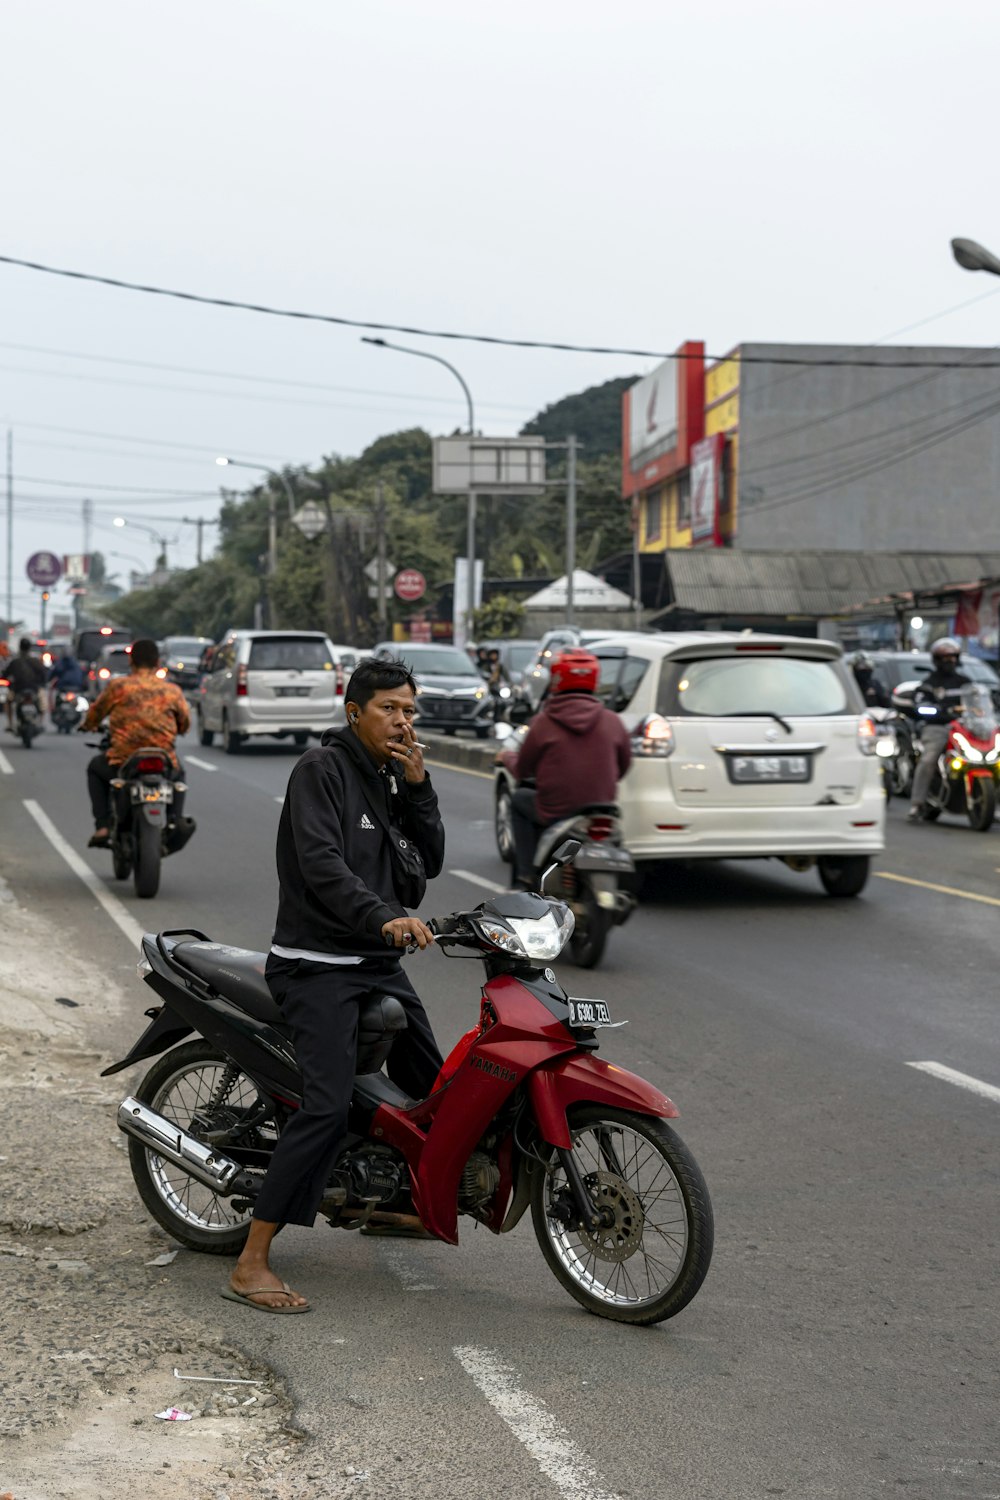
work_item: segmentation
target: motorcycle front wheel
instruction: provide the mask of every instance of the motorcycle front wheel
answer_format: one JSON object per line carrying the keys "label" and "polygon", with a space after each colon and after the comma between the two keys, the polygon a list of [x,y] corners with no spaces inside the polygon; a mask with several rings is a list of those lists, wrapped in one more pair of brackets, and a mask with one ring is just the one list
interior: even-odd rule
{"label": "motorcycle front wheel", "polygon": [[703,1175],[683,1142],[663,1120],[594,1105],[575,1112],[571,1121],[572,1150],[588,1191],[605,1222],[594,1233],[564,1221],[573,1203],[563,1166],[553,1152],[546,1170],[537,1169],[532,1177],[531,1204],[533,1224],[542,1254],[556,1278],[587,1311],[611,1320],[636,1325],[650,1325],[672,1317],[686,1307],[700,1289],[710,1266],[714,1235],[712,1207]]}
{"label": "motorcycle front wheel", "polygon": [[[246,1240],[251,1216],[249,1209],[238,1211],[228,1200],[130,1137],[128,1145],[132,1174],[141,1199],[153,1218],[176,1240],[187,1248],[212,1254],[239,1254]],[[181,1128],[189,1131],[195,1112],[215,1117],[213,1122],[221,1129],[233,1122],[237,1112],[247,1113],[259,1097],[254,1083],[235,1070],[230,1084],[225,1059],[203,1039],[182,1044],[157,1060],[135,1092],[135,1097]]]}
{"label": "motorcycle front wheel", "polygon": [[970,825],[974,831],[987,832],[992,825],[996,814],[996,792],[993,780],[984,776],[975,776],[970,779],[967,796],[967,814]]}

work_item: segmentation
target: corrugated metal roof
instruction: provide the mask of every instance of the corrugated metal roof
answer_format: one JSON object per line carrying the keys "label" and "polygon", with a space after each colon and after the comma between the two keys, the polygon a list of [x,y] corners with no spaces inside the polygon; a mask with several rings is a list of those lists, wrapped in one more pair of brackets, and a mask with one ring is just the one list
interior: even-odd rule
{"label": "corrugated metal roof", "polygon": [[815,619],[849,612],[899,596],[958,587],[1000,576],[1000,553],[963,552],[959,553],[784,552],[693,548],[667,551],[664,558],[672,587],[674,607],[707,615],[803,616]]}

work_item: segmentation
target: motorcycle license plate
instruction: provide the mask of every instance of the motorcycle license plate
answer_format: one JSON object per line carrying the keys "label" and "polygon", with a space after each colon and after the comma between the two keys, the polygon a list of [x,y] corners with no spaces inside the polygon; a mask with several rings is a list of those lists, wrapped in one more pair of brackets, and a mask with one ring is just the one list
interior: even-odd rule
{"label": "motorcycle license plate", "polygon": [[803,755],[752,755],[742,756],[735,755],[727,757],[730,778],[733,783],[773,783],[806,782],[810,780],[810,757]]}
{"label": "motorcycle license plate", "polygon": [[603,1026],[609,1026],[613,1024],[607,1004],[603,1000],[587,999],[579,999],[570,997],[567,1002],[569,1007],[569,1026],[577,1028],[591,1028]]}

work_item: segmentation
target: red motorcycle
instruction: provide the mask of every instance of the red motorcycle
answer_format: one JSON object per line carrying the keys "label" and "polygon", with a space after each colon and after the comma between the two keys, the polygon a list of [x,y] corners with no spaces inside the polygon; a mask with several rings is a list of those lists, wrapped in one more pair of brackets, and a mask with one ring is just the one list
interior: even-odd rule
{"label": "red motorcycle", "polygon": [[[595,1314],[624,1323],[651,1324],[679,1313],[697,1293],[709,1269],[714,1223],[707,1189],[695,1160],[667,1122],[679,1113],[669,1098],[644,1080],[597,1057],[599,1032],[614,1024],[604,1001],[567,996],[551,967],[572,933],[573,915],[564,903],[527,892],[510,892],[431,924],[443,951],[473,953],[486,965],[478,1022],[455,1046],[427,1099],[409,1100],[380,1070],[406,1017],[397,999],[374,993],[361,1007],[357,1069],[347,1137],[320,1210],[332,1226],[349,1229],[372,1225],[418,1228],[449,1244],[458,1243],[458,1215],[466,1215],[498,1234],[511,1231],[529,1207],[538,1244],[553,1274],[579,1303]],[[146,934],[140,970],[163,1004],[146,1012],[151,1023],[127,1057],[106,1070],[104,1077],[151,1055],[159,1059],[118,1112],[138,1192],[154,1218],[182,1245],[211,1253],[239,1253],[255,1197],[282,1126],[301,1101],[301,1083],[288,1030],[264,980],[264,954],[212,943],[199,932]],[[555,859],[567,863],[579,847],[567,841]]]}
{"label": "red motorcycle", "polygon": [[1000,776],[1000,728],[989,689],[982,683],[969,683],[962,689],[963,701],[958,715],[950,724],[948,741],[938,760],[928,792],[922,807],[922,817],[933,822],[944,812],[967,816],[973,830],[986,832],[994,822],[997,802],[997,783]]}

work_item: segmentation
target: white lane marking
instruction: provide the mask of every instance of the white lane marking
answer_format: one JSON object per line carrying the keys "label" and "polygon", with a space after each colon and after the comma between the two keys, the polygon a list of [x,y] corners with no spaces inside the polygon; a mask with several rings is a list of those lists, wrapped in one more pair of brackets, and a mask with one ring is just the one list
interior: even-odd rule
{"label": "white lane marking", "polygon": [[87,887],[110,918],[137,948],[141,945],[144,930],[117,899],[106,890],[99,877],[63,837],[37,802],[26,798],[23,804],[52,846]]}
{"label": "white lane marking", "polygon": [[14,767],[5,755],[0,750],[0,774],[14,774]]}
{"label": "white lane marking", "polygon": [[495,893],[501,893],[507,891],[508,887],[462,869],[453,869],[448,871],[449,874],[468,881]]}
{"label": "white lane marking", "polygon": [[184,757],[184,762],[195,766],[210,772],[214,772],[218,770],[218,766],[190,755]]}
{"label": "white lane marking", "polygon": [[467,1346],[454,1348],[453,1352],[483,1394],[562,1496],[575,1500],[619,1500],[618,1496],[601,1485],[588,1456],[566,1436],[553,1415],[542,1402],[522,1389],[515,1371],[492,1350]]}
{"label": "white lane marking", "polygon": [[906,1065],[925,1072],[942,1080],[953,1084],[994,1102],[1000,1103],[1000,1088],[949,1067],[933,1061],[910,1061]]}
{"label": "white lane marking", "polygon": [[381,1247],[381,1255],[406,1292],[426,1292],[439,1290],[436,1285],[423,1280],[422,1273],[409,1264],[398,1248],[385,1245]]}

